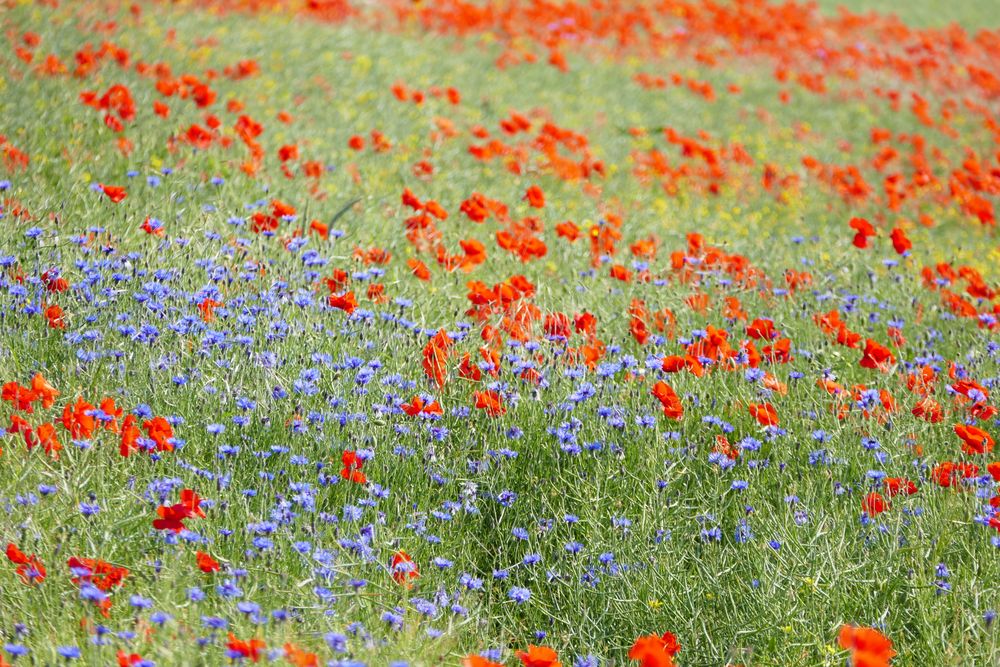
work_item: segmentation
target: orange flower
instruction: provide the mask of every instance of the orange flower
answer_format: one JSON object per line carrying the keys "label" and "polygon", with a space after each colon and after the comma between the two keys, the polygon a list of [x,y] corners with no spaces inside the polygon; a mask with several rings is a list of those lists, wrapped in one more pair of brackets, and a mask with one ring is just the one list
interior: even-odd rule
{"label": "orange flower", "polygon": [[[9,401],[12,405],[13,410],[23,411],[28,414],[33,414],[33,408],[32,403],[40,398],[38,392],[33,388],[24,387],[15,382],[8,382],[3,385],[0,395],[4,401]],[[43,407],[50,407],[51,404],[47,405],[43,401]]]}
{"label": "orange flower", "polygon": [[580,231],[576,224],[570,221],[568,221],[557,224],[555,228],[557,236],[565,238],[571,243],[576,241],[580,236]]}
{"label": "orange flower", "polygon": [[205,573],[210,573],[220,571],[220,565],[218,561],[208,554],[200,551],[196,551],[196,560],[198,568]]}
{"label": "orange flower", "polygon": [[882,495],[876,492],[871,492],[866,496],[862,502],[862,510],[870,516],[876,516],[887,509],[887,505]]}
{"label": "orange flower", "polygon": [[285,659],[296,667],[319,667],[319,657],[314,653],[310,653],[289,642],[285,644]]}
{"label": "orange flower", "polygon": [[319,667],[319,659],[317,655],[313,653],[307,652],[297,647],[290,643],[284,645],[285,656],[288,661],[296,667]]}
{"label": "orange flower", "polygon": [[858,667],[888,667],[891,660],[896,654],[892,647],[892,641],[873,628],[859,627],[844,625],[840,629],[838,640],[841,647],[851,651],[852,664]]}
{"label": "orange flower", "polygon": [[624,282],[630,282],[632,279],[632,272],[630,271],[624,266],[620,264],[616,264],[611,267],[609,275],[615,279]]}
{"label": "orange flower", "polygon": [[75,404],[67,404],[64,408],[61,422],[66,429],[70,432],[72,438],[77,439],[87,439],[92,436],[95,426],[95,420],[91,413],[95,407],[82,399],[82,397],[78,397]]}
{"label": "orange flower", "polygon": [[342,463],[343,467],[340,473],[340,477],[346,480],[362,485],[367,483],[367,479],[365,475],[361,470],[363,466],[364,462],[353,450],[345,450],[342,454]]}
{"label": "orange flower", "polygon": [[975,426],[961,424],[957,424],[953,427],[955,432],[962,441],[962,451],[968,455],[984,454],[992,451],[994,444],[994,439],[986,432]]}
{"label": "orange flower", "polygon": [[366,295],[368,299],[378,304],[383,304],[388,302],[388,297],[385,293],[385,288],[384,284],[378,283],[371,283],[366,290]]}
{"label": "orange flower", "polygon": [[45,316],[47,320],[47,323],[50,328],[59,329],[65,328],[64,311],[59,305],[54,304],[47,307],[45,311]]}
{"label": "orange flower", "polygon": [[503,665],[499,663],[491,661],[477,654],[471,654],[462,659],[462,667],[503,667]]}
{"label": "orange flower", "polygon": [[448,212],[437,202],[433,200],[428,200],[424,205],[424,210],[429,214],[440,220],[446,220],[448,217]]}
{"label": "orange flower", "polygon": [[37,430],[38,444],[42,445],[45,451],[51,458],[56,459],[60,458],[58,452],[63,448],[57,437],[55,428],[52,423],[47,422],[40,425]]}
{"label": "orange flower", "polygon": [[746,334],[752,338],[759,339],[769,340],[776,337],[778,333],[774,328],[773,320],[757,318],[746,327]]}
{"label": "orange flower", "polygon": [[329,226],[325,223],[318,220],[313,220],[310,224],[310,230],[315,233],[323,239],[328,239],[329,235]]}
{"label": "orange flower", "polygon": [[261,654],[262,649],[266,648],[265,642],[259,639],[252,639],[248,641],[238,640],[233,633],[228,633],[229,640],[227,645],[230,655],[241,658],[249,658],[254,662],[258,662]]}
{"label": "orange flower", "polygon": [[765,346],[762,350],[762,355],[772,363],[787,363],[792,360],[790,347],[791,341],[787,338],[781,338],[771,345]]}
{"label": "orange flower", "polygon": [[639,661],[642,667],[674,667],[673,656],[679,652],[681,647],[672,633],[668,632],[661,636],[654,634],[638,637],[627,655],[631,661]]}
{"label": "orange flower", "polygon": [[424,262],[414,258],[407,260],[407,264],[410,268],[414,276],[420,280],[425,281],[429,281],[431,277],[430,271]]}
{"label": "orange flower", "polygon": [[876,369],[885,372],[896,360],[888,348],[871,339],[866,339],[866,344],[863,356],[859,363],[862,368]]}
{"label": "orange flower", "polygon": [[658,399],[663,408],[664,415],[670,419],[679,420],[683,417],[684,411],[680,400],[675,391],[666,383],[662,381],[658,381],[653,387],[651,391],[652,395]]}
{"label": "orange flower", "polygon": [[662,370],[667,373],[675,373],[687,368],[686,358],[678,355],[670,355],[662,358],[661,367]]}
{"label": "orange flower", "polygon": [[765,388],[783,395],[787,394],[787,385],[779,381],[775,376],[770,373],[765,373],[765,374],[762,380],[762,384]]}
{"label": "orange flower", "polygon": [[122,416],[123,412],[122,408],[116,406],[114,399],[109,397],[105,397],[100,402],[99,409],[112,418],[108,421],[104,422],[104,428],[115,433],[119,431],[118,419]]}
{"label": "orange flower", "polygon": [[898,227],[896,227],[891,231],[890,236],[894,249],[898,254],[902,255],[912,248],[912,243],[908,238],[904,230]]}
{"label": "orange flower", "polygon": [[925,420],[931,423],[936,423],[943,420],[943,412],[939,403],[929,396],[918,401],[911,411],[914,416]]}
{"label": "orange flower", "polygon": [[122,650],[117,651],[117,662],[119,667],[130,667],[144,662],[143,658],[140,654],[134,653],[129,654]]}
{"label": "orange flower", "polygon": [[100,187],[103,193],[114,203],[119,203],[127,197],[127,193],[124,187],[100,184]]}
{"label": "orange flower", "polygon": [[419,396],[414,396],[409,403],[404,403],[399,406],[407,416],[428,416],[435,415],[439,416],[443,414],[442,409],[438,401],[434,400],[426,402]]}
{"label": "orange flower", "polygon": [[143,422],[142,427],[146,430],[148,437],[156,443],[158,451],[171,451],[175,448],[170,440],[175,436],[172,427],[168,421],[162,416],[158,416]]}
{"label": "orange flower", "polygon": [[116,566],[99,559],[74,557],[67,559],[67,565],[74,576],[71,579],[72,583],[79,586],[83,583],[90,583],[100,590],[107,592],[121,585],[124,580],[130,573],[127,568]]}
{"label": "orange flower", "polygon": [[470,353],[466,352],[463,356],[459,368],[459,376],[460,378],[477,382],[482,378],[482,371],[479,366],[472,363]]}
{"label": "orange flower", "polygon": [[126,416],[121,428],[120,456],[128,457],[133,449],[138,449],[138,440],[141,436],[141,432],[136,425],[138,420],[135,415],[130,414]]}
{"label": "orange flower", "polygon": [[390,571],[393,578],[398,584],[402,585],[411,586],[410,580],[419,578],[419,570],[412,558],[404,551],[400,550],[394,554],[390,562]]}
{"label": "orange flower", "polygon": [[918,493],[918,488],[914,482],[905,478],[885,478],[883,483],[890,497],[901,494],[912,495]]}
{"label": "orange flower", "polygon": [[358,305],[353,291],[349,291],[343,294],[329,296],[329,305],[336,309],[342,310],[349,314],[353,313],[357,306]]}
{"label": "orange flower", "polygon": [[215,318],[214,309],[225,304],[210,298],[207,298],[200,302],[197,307],[201,314],[202,320],[208,323],[213,322]]}
{"label": "orange flower", "polygon": [[9,434],[21,433],[29,450],[37,444],[33,429],[29,422],[19,415],[15,414],[10,416],[11,424],[6,431]]}
{"label": "orange flower", "polygon": [[54,399],[60,395],[59,391],[52,387],[39,371],[33,377],[31,383],[31,389],[42,401],[42,406],[47,409],[53,405]]}
{"label": "orange flower", "polygon": [[478,391],[474,392],[475,402],[475,407],[485,411],[488,416],[495,417],[506,413],[506,408],[503,404],[503,397],[496,390],[487,390],[485,391]]}
{"label": "orange flower", "polygon": [[751,415],[763,426],[777,426],[779,422],[779,418],[775,409],[770,403],[762,403],[760,404],[752,404],[748,405],[748,409]]}
{"label": "orange flower", "polygon": [[8,543],[6,549],[6,557],[18,567],[14,570],[25,585],[33,585],[43,582],[46,577],[46,569],[39,559],[34,554],[27,556],[14,543]]}
{"label": "orange flower", "polygon": [[524,198],[528,201],[530,206],[534,208],[543,208],[545,205],[545,199],[543,191],[536,185],[531,185],[526,191]]}
{"label": "orange flower", "polygon": [[869,221],[863,218],[855,217],[849,221],[849,227],[857,232],[852,242],[857,248],[866,248],[868,245],[868,238],[876,235],[876,231]]}
{"label": "orange flower", "polygon": [[520,659],[524,667],[562,667],[562,663],[558,659],[557,652],[548,647],[529,645],[527,651],[520,650],[516,652],[516,656]]}
{"label": "orange flower", "polygon": [[425,373],[439,388],[444,386],[446,380],[448,351],[451,345],[451,341],[445,330],[441,329],[427,343],[423,351],[423,366]]}

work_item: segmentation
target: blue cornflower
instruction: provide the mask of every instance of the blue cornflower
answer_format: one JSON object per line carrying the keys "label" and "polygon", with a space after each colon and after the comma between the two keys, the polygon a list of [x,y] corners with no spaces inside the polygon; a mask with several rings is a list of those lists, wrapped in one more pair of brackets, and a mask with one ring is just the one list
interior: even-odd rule
{"label": "blue cornflower", "polygon": [[24,646],[19,644],[8,643],[4,645],[4,650],[10,655],[14,657],[19,657],[27,655],[30,652],[28,648]]}
{"label": "blue cornflower", "polygon": [[530,591],[528,589],[519,587],[512,587],[508,592],[508,598],[519,604],[522,604],[530,599],[531,595]]}
{"label": "blue cornflower", "polygon": [[81,656],[81,652],[79,648],[75,646],[59,646],[57,650],[58,655],[68,660],[80,658]]}

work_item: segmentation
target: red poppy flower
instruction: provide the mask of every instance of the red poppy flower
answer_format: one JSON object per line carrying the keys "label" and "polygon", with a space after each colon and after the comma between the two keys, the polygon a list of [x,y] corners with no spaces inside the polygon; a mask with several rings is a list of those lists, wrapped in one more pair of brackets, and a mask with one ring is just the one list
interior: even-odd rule
{"label": "red poppy flower", "polygon": [[122,650],[117,651],[117,662],[119,667],[130,667],[145,662],[143,658],[140,654],[134,653],[129,654]]}
{"label": "red poppy flower", "polygon": [[343,467],[340,473],[340,477],[354,483],[363,485],[367,483],[367,477],[362,471],[364,461],[353,450],[345,450],[342,454],[342,463]]}
{"label": "red poppy flower", "polygon": [[181,493],[181,502],[170,506],[161,506],[157,508],[157,514],[159,518],[153,521],[153,527],[158,530],[169,530],[178,533],[185,529],[184,520],[194,517],[205,517],[204,511],[200,507],[200,498],[197,493],[189,489],[184,489]]}
{"label": "red poppy flower", "polygon": [[954,425],[954,431],[958,437],[962,440],[962,451],[967,454],[971,455],[984,454],[992,451],[994,444],[994,439],[986,432],[975,426],[960,424]]}
{"label": "red poppy flower", "polygon": [[61,420],[62,425],[70,432],[72,439],[89,439],[93,434],[96,424],[93,414],[95,407],[79,396],[74,404],[67,404],[64,408]]}
{"label": "red poppy flower", "polygon": [[543,208],[545,205],[545,198],[542,189],[536,185],[531,185],[526,191],[524,198],[528,201],[530,206],[534,208]]}
{"label": "red poppy flower", "polygon": [[890,497],[902,494],[909,496],[918,493],[918,488],[914,482],[905,478],[885,478],[883,483]]}
{"label": "red poppy flower", "polygon": [[640,662],[641,667],[674,667],[673,657],[681,648],[673,634],[668,632],[661,636],[654,634],[638,637],[628,653],[629,660]]}
{"label": "red poppy flower", "polygon": [[651,391],[652,395],[658,399],[663,408],[664,415],[670,419],[679,420],[683,417],[684,412],[682,403],[674,390],[666,383],[662,381],[658,381],[653,387]]}
{"label": "red poppy flower", "polygon": [[557,236],[567,239],[571,243],[576,241],[580,236],[580,231],[577,225],[570,221],[566,221],[556,225],[555,229]]}
{"label": "red poppy flower", "polygon": [[893,247],[898,254],[903,255],[912,248],[912,244],[904,231],[901,228],[897,227],[891,231],[890,236]]}
{"label": "red poppy flower", "polygon": [[336,309],[342,310],[349,314],[353,313],[358,305],[353,291],[349,291],[343,294],[337,294],[329,296],[329,305]]}
{"label": "red poppy flower", "polygon": [[114,203],[119,203],[127,197],[127,193],[124,187],[100,184],[100,187],[103,193]]}
{"label": "red poppy flower", "polygon": [[262,650],[266,648],[265,641],[255,638],[247,641],[237,639],[235,635],[230,632],[228,636],[227,648],[234,657],[247,658],[254,662],[258,662],[260,658]]}
{"label": "red poppy flower", "polygon": [[420,396],[414,396],[409,403],[404,403],[399,406],[407,416],[418,416],[416,415],[429,416],[435,415],[439,416],[443,414],[440,404],[436,401],[425,402]]}
{"label": "red poppy flower", "polygon": [[863,218],[855,217],[849,221],[849,226],[857,232],[852,242],[857,248],[866,248],[868,245],[868,238],[876,235],[876,231],[869,221]]}
{"label": "red poppy flower", "polygon": [[746,333],[750,338],[769,340],[775,338],[778,334],[774,327],[774,324],[772,320],[759,318],[752,321],[746,328]]}
{"label": "red poppy flower", "polygon": [[918,401],[910,412],[915,416],[931,423],[936,423],[943,420],[943,412],[939,403],[928,396]]}
{"label": "red poppy flower", "polygon": [[218,561],[208,554],[200,551],[196,551],[196,560],[198,568],[205,573],[210,573],[220,571],[220,565]]}
{"label": "red poppy flower", "polygon": [[524,667],[562,667],[562,663],[558,659],[556,651],[548,647],[530,645],[526,651],[522,650],[517,651],[516,655],[521,661]]}
{"label": "red poppy flower", "polygon": [[132,414],[128,414],[125,418],[121,427],[120,440],[120,447],[119,451],[121,456],[128,457],[133,449],[138,449],[138,441],[141,436],[141,432],[136,425],[138,421],[137,417]]}
{"label": "red poppy flower", "polygon": [[752,404],[748,405],[748,409],[751,415],[763,426],[777,426],[779,422],[778,416],[774,406],[769,403],[762,403],[760,404]]}
{"label": "red poppy flower", "polygon": [[175,436],[171,425],[163,416],[156,416],[149,420],[144,421],[142,427],[146,430],[148,438],[155,442],[158,451],[173,451],[174,446],[171,440]]}
{"label": "red poppy flower", "polygon": [[423,366],[425,373],[439,388],[445,386],[447,367],[446,365],[451,341],[445,330],[441,329],[427,343],[423,351]]}
{"label": "red poppy flower", "polygon": [[414,258],[407,259],[407,264],[410,268],[414,276],[420,280],[425,281],[429,281],[431,277],[430,271],[424,262]]}
{"label": "red poppy flower", "polygon": [[54,459],[60,458],[58,452],[63,448],[57,437],[55,426],[49,422],[38,425],[37,434],[38,442],[49,456]]}
{"label": "red poppy flower", "polygon": [[[2,400],[12,403],[12,409],[30,414],[34,413],[32,403],[38,399],[39,395],[34,389],[22,386],[17,383],[12,381],[4,384],[0,393]],[[50,407],[51,403],[48,406],[43,403],[43,407]]]}
{"label": "red poppy flower", "polygon": [[871,516],[875,516],[885,511],[887,507],[886,502],[882,495],[876,492],[868,493],[862,502],[862,510]]}
{"label": "red poppy flower", "polygon": [[506,413],[506,408],[503,404],[503,396],[494,390],[487,390],[485,391],[478,391],[474,392],[475,402],[475,407],[485,411],[488,416],[493,417],[502,415]]}
{"label": "red poppy flower", "polygon": [[851,651],[852,664],[858,667],[889,667],[890,661],[896,654],[892,647],[892,641],[873,628],[857,627],[844,624],[839,631],[838,642],[842,648]]}
{"label": "red poppy flower", "polygon": [[50,328],[59,329],[65,328],[64,311],[58,304],[52,304],[47,307],[44,313],[47,323]]}
{"label": "red poppy flower", "polygon": [[876,369],[884,372],[895,363],[895,359],[890,350],[886,347],[871,339],[866,339],[866,344],[863,356],[859,363],[862,368]]}
{"label": "red poppy flower", "polygon": [[790,347],[791,341],[787,338],[781,338],[771,345],[765,346],[761,352],[763,357],[774,363],[788,363],[792,360]]}
{"label": "red poppy flower", "polygon": [[6,549],[6,555],[8,559],[17,566],[15,572],[25,585],[32,585],[42,583],[47,575],[45,567],[37,557],[33,554],[29,556],[25,555],[14,543],[8,543]]}
{"label": "red poppy flower", "polygon": [[395,553],[390,562],[390,572],[394,580],[400,585],[411,586],[410,580],[419,578],[419,570],[416,564],[408,554],[404,551],[400,550]]}

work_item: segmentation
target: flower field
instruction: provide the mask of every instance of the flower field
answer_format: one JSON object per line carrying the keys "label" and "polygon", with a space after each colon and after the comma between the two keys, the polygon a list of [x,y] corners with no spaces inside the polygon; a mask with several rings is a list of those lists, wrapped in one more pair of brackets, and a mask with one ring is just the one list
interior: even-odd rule
{"label": "flower field", "polygon": [[1000,665],[1000,448],[999,388],[1000,16],[992,2],[769,3],[762,0],[136,0],[0,0],[0,665],[452,665],[466,667]]}

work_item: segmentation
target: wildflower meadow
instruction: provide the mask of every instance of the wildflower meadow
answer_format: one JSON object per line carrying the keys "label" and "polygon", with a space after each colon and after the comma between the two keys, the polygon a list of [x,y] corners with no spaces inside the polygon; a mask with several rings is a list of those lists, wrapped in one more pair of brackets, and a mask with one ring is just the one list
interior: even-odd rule
{"label": "wildflower meadow", "polygon": [[0,665],[211,665],[539,667],[1000,665],[1000,413],[1000,245],[1000,7],[995,0],[821,1],[705,0],[0,0]]}

